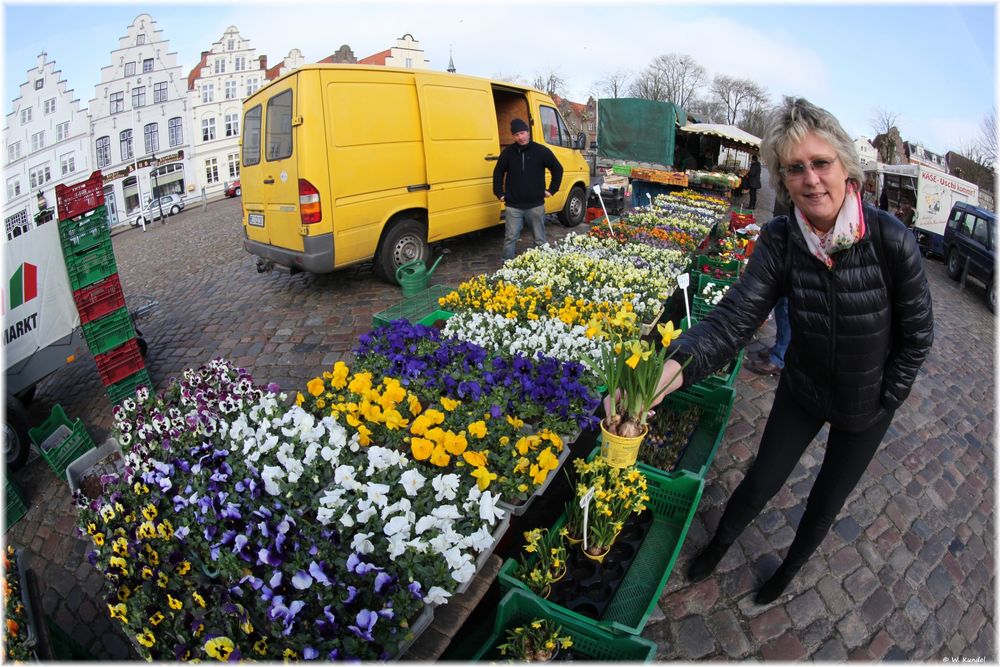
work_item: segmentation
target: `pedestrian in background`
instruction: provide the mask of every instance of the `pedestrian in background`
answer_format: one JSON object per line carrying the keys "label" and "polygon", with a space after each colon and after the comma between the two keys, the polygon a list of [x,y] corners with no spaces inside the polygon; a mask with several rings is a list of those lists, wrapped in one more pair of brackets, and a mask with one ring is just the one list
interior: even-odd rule
{"label": "pedestrian in background", "polygon": [[[524,120],[515,117],[510,126],[514,141],[501,152],[493,173],[493,190],[498,199],[506,204],[505,221],[505,236],[502,256],[504,260],[514,258],[517,244],[526,221],[530,227],[537,247],[546,243],[544,200],[559,190],[564,170],[550,149],[531,140],[529,126]],[[552,173],[549,188],[545,187],[545,169]]]}
{"label": "pedestrian in background", "polygon": [[[688,580],[699,581],[710,575],[745,528],[781,488],[805,450],[826,423],[830,425],[823,460],[794,537],[783,562],[758,591],[754,601],[765,605],[777,599],[822,541],[877,450],[899,405],[906,399],[933,340],[933,319],[930,293],[914,237],[897,218],[862,203],[860,192],[863,174],[853,142],[832,114],[802,99],[788,98],[768,116],[761,152],[778,196],[794,205],[792,216],[779,216],[765,225],[744,273],[707,317],[677,339],[678,353],[665,364],[660,383],[671,390],[697,382],[729,361],[752,337],[780,297],[787,296],[792,338],[756,457],[727,504],[711,542],[690,562]],[[691,361],[679,377],[675,377],[687,357]]]}
{"label": "pedestrian in background", "polygon": [[791,340],[791,326],[789,321],[787,297],[781,296],[775,304],[773,311],[776,332],[774,344],[769,348],[762,350],[756,358],[751,357],[746,363],[747,368],[753,372],[763,375],[779,375],[784,366],[784,357]]}
{"label": "pedestrian in background", "polygon": [[745,181],[745,187],[749,189],[749,207],[752,211],[756,206],[757,192],[761,187],[761,165],[757,155],[751,155],[751,163]]}

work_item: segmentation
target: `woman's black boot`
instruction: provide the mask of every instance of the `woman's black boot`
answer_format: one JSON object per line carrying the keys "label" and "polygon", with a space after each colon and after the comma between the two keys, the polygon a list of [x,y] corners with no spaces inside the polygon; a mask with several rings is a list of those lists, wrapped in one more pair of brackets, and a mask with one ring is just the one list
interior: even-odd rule
{"label": "woman's black boot", "polygon": [[757,593],[755,597],[755,603],[761,605],[766,605],[775,601],[783,594],[785,590],[799,570],[800,566],[790,566],[783,562],[767,582],[761,588]]}
{"label": "woman's black boot", "polygon": [[716,568],[728,550],[730,544],[723,544],[713,537],[709,544],[693,559],[687,570],[687,578],[689,582],[696,583],[706,579]]}

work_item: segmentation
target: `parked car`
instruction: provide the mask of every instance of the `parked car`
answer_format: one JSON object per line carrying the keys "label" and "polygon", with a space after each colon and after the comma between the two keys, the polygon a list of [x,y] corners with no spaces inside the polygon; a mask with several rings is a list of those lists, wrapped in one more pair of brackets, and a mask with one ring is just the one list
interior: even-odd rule
{"label": "parked car", "polygon": [[238,179],[233,182],[228,184],[227,184],[224,190],[225,197],[236,197],[241,196],[241,189],[240,180]]}
{"label": "parked car", "polygon": [[991,312],[995,311],[996,300],[994,267],[995,263],[995,231],[996,215],[985,209],[962,202],[956,202],[953,206],[944,233],[944,249],[948,275],[955,280],[961,279],[964,273],[985,285],[987,304]]}
{"label": "parked car", "polygon": [[173,194],[160,196],[159,200],[154,199],[149,201],[143,208],[132,214],[129,222],[133,227],[148,223],[152,221],[160,218],[162,212],[164,216],[175,215],[184,209],[185,203],[179,195]]}

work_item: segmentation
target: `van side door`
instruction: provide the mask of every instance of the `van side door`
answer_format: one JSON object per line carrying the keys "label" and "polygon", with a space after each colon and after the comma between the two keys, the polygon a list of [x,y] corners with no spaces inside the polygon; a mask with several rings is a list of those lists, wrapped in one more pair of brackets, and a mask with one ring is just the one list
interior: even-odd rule
{"label": "van side door", "polygon": [[972,275],[984,282],[988,281],[992,275],[994,259],[993,242],[994,222],[967,212],[966,218],[973,221],[971,235],[963,240],[966,247],[965,251],[969,257],[970,265],[969,270]]}
{"label": "van side door", "polygon": [[426,159],[428,218],[428,242],[496,225],[500,222],[500,203],[492,193],[492,176],[499,150],[499,141],[496,114],[489,86],[457,80],[453,82],[418,78],[417,84]]}

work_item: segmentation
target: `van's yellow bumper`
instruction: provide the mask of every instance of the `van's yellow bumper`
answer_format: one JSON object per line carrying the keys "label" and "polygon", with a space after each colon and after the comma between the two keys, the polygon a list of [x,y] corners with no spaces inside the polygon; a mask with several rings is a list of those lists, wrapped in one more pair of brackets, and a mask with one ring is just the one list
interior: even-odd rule
{"label": "van's yellow bumper", "polygon": [[304,250],[300,252],[277,247],[245,238],[243,242],[244,249],[249,253],[268,260],[280,265],[312,273],[331,273],[334,269],[334,246],[333,233],[303,237]]}

